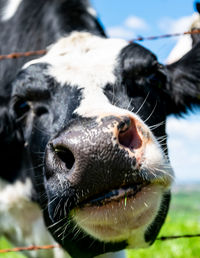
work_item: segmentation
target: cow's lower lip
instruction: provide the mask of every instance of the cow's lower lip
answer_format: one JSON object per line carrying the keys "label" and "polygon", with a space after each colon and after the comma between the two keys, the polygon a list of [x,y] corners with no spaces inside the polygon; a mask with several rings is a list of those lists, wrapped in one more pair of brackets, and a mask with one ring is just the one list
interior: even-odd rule
{"label": "cow's lower lip", "polygon": [[81,207],[98,206],[102,206],[112,202],[118,202],[122,199],[124,199],[125,205],[126,203],[127,198],[134,197],[142,188],[143,187],[147,185],[147,183],[143,184],[139,184],[131,186],[127,186],[119,188],[120,189],[115,189],[104,194],[98,195],[92,198],[81,204]]}
{"label": "cow's lower lip", "polygon": [[102,241],[121,241],[131,239],[131,246],[133,247],[137,246],[137,241],[139,241],[143,238],[142,234],[146,227],[152,222],[156,215],[160,206],[162,196],[164,189],[163,185],[151,184],[140,184],[135,187],[129,187],[111,191],[108,193],[87,201],[83,206],[75,208],[71,213],[73,219],[85,232]]}

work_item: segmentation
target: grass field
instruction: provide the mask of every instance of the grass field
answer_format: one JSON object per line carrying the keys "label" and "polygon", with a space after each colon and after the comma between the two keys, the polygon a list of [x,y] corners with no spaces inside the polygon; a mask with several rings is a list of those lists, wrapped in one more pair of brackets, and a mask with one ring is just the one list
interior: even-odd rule
{"label": "grass field", "polygon": [[[165,223],[159,235],[160,236],[164,236],[190,234],[200,233],[200,185],[198,190],[196,186],[196,190],[185,190],[183,185],[181,190],[180,188],[178,192],[173,194],[172,199],[170,210],[169,214]],[[134,250],[128,251],[128,258],[145,258],[149,257],[156,258],[200,258],[200,238],[193,238],[189,239],[184,239],[161,241],[156,241],[150,248],[141,250]]]}
{"label": "grass field", "polygon": [[[175,235],[191,234],[200,233],[200,186],[193,189],[189,189],[182,185],[177,192],[173,194],[170,211],[165,224],[160,232],[160,236]],[[127,252],[128,258],[189,258],[200,258],[200,238],[193,238],[191,239],[184,239],[161,241],[156,241],[153,246],[147,249],[141,250],[131,250]],[[6,254],[0,254],[0,258],[26,258],[26,256],[21,253],[10,253]],[[0,249],[5,248],[9,248],[11,246],[6,239],[2,237],[0,240]]]}

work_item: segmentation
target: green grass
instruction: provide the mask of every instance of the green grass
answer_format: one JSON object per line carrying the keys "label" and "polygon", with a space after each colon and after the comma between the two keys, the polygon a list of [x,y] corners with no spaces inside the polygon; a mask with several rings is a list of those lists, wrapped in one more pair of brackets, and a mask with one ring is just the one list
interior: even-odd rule
{"label": "green grass", "polygon": [[[26,258],[26,256],[21,253],[15,253],[14,252],[10,253],[0,254],[0,258]],[[8,242],[8,241],[5,237],[0,237],[0,249],[5,249],[14,247]]]}
{"label": "green grass", "polygon": [[[184,193],[184,189],[180,193],[173,194],[170,211],[166,221],[160,232],[159,236],[163,236],[191,234],[196,234],[200,233],[200,191],[188,191]],[[150,248],[141,250],[131,250],[127,252],[129,258],[145,258],[149,257],[158,258],[200,258],[200,238],[187,238],[185,239],[172,240],[162,241],[156,241]]]}
{"label": "green grass", "polygon": [[[200,187],[199,190],[193,191],[186,191],[183,189],[177,193],[173,194],[170,210],[166,221],[159,235],[159,236],[191,234],[200,233]],[[128,258],[193,258],[200,258],[200,238],[193,238],[189,239],[184,239],[161,241],[156,241],[150,248],[141,250],[131,250],[127,252]],[[23,253],[8,253],[6,254],[0,254],[0,258],[27,258]],[[0,239],[0,249],[3,249],[12,247],[10,243],[2,236]]]}

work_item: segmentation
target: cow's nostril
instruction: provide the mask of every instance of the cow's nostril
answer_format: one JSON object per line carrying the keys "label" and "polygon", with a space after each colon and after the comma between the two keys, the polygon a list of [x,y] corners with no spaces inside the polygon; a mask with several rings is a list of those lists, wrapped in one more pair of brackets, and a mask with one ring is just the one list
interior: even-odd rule
{"label": "cow's nostril", "polygon": [[56,146],[55,151],[59,159],[64,163],[65,163],[67,169],[70,170],[73,166],[75,162],[75,159],[73,154],[70,150],[66,148],[61,148],[57,147]]}
{"label": "cow's nostril", "polygon": [[120,123],[118,127],[119,132],[118,137],[119,143],[125,147],[126,147],[132,150],[139,148],[142,144],[142,142],[140,137],[138,134],[135,124],[131,119],[127,118],[121,122]]}

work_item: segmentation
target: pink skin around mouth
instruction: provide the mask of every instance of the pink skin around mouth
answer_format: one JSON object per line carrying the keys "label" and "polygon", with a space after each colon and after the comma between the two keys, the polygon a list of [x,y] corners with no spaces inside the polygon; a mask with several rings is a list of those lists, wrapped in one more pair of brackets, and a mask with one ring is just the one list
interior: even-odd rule
{"label": "pink skin around mouth", "polygon": [[87,205],[82,208],[77,208],[73,210],[71,215],[78,225],[84,230],[98,239],[106,241],[113,240],[117,241],[124,240],[136,232],[139,228],[147,226],[152,222],[156,215],[160,205],[163,190],[163,186],[159,185],[147,185],[142,188],[135,196],[129,197],[123,196],[116,201],[116,199],[105,204],[100,206],[87,206]]}

